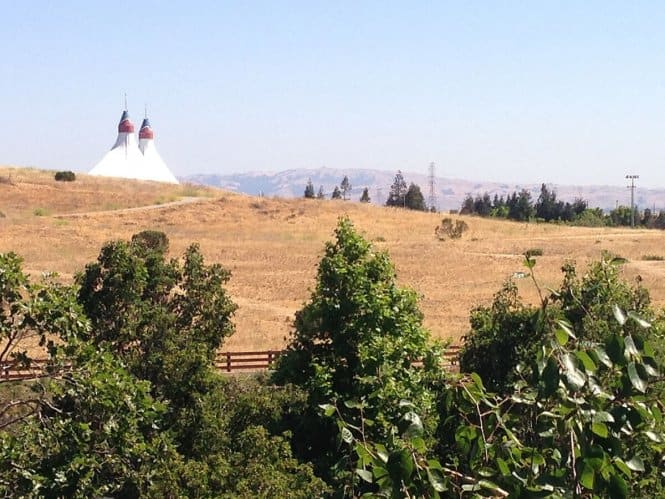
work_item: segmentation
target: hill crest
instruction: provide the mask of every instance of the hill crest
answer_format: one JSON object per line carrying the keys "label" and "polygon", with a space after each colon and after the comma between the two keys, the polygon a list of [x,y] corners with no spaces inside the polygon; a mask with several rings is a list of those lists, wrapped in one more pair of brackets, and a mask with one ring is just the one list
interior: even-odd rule
{"label": "hill crest", "polygon": [[[277,172],[255,172],[227,174],[195,174],[181,177],[187,181],[217,187],[251,195],[277,196],[287,198],[302,197],[308,180],[311,179],[317,193],[321,186],[327,198],[347,174],[352,185],[351,199],[358,200],[365,186],[369,188],[370,196],[373,204],[384,204],[387,197],[396,172],[365,169],[336,169],[323,167],[316,169],[290,169]],[[541,184],[482,182],[437,176],[435,180],[438,209],[445,211],[452,209],[459,209],[467,193],[475,196],[487,192],[491,195],[505,196],[521,189],[529,189],[535,201],[539,195]],[[598,185],[573,186],[572,185],[546,184],[555,190],[558,198],[564,201],[572,201],[576,198],[582,198],[588,201],[590,207],[599,207],[608,211],[619,205],[630,205],[629,190],[622,186]],[[635,203],[640,209],[649,208],[658,210],[665,209],[665,189],[648,189],[637,187],[635,194]],[[429,180],[427,175],[418,173],[402,172],[407,183],[413,182],[420,186],[427,200],[429,193]]]}

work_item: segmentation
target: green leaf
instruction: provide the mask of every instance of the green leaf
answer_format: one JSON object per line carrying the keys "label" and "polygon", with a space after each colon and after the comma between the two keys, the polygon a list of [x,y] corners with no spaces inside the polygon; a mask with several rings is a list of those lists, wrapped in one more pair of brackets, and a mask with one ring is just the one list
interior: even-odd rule
{"label": "green leaf", "polygon": [[557,323],[558,327],[563,330],[569,338],[575,340],[576,338],[575,334],[573,332],[572,327],[568,322],[560,320],[558,320]]}
{"label": "green leaf", "polygon": [[624,338],[624,344],[625,348],[624,353],[628,358],[639,358],[640,354],[638,349],[634,342],[634,341],[631,335],[626,335]]}
{"label": "green leaf", "polygon": [[628,373],[630,381],[634,388],[640,392],[644,393],[647,387],[647,383],[639,376],[634,362],[630,362],[628,365]]}
{"label": "green leaf", "polygon": [[557,341],[559,345],[564,346],[565,346],[568,341],[569,337],[569,335],[562,329],[556,329],[555,332],[555,336]]}
{"label": "green leaf", "polygon": [[389,458],[389,454],[386,449],[384,445],[376,443],[375,448],[375,452],[376,450],[377,455],[382,462],[387,463]]}
{"label": "green leaf", "polygon": [[606,347],[606,351],[612,361],[612,362],[621,364],[622,366],[625,362],[623,340],[623,339],[620,335],[616,334],[612,334],[607,341]]}
{"label": "green leaf", "polygon": [[592,359],[586,352],[582,351],[576,351],[575,354],[582,363],[585,369],[590,372],[594,372],[598,369],[595,363]]}
{"label": "green leaf", "polygon": [[472,372],[470,376],[476,385],[476,386],[482,390],[484,390],[484,386],[482,380],[478,374],[474,372]]}
{"label": "green leaf", "polygon": [[445,478],[440,470],[432,468],[428,468],[427,471],[428,479],[434,490],[438,492],[443,492],[447,490]]}
{"label": "green leaf", "polygon": [[320,403],[319,408],[323,410],[325,416],[328,417],[332,416],[335,412],[335,406],[330,404],[321,404]]}
{"label": "green leaf", "polygon": [[635,456],[633,458],[628,461],[625,462],[626,466],[629,468],[633,471],[635,471],[644,472],[645,470],[643,461],[639,457]]}
{"label": "green leaf", "polygon": [[621,458],[616,457],[612,460],[617,468],[626,475],[627,478],[631,478],[632,473],[630,469],[626,464]]}
{"label": "green leaf", "polygon": [[586,463],[583,464],[582,470],[580,474],[580,484],[588,489],[593,490],[595,482],[595,472],[592,466]]}
{"label": "green leaf", "polygon": [[592,432],[597,435],[603,438],[607,438],[608,436],[608,430],[607,426],[603,423],[599,422],[595,422],[593,423],[592,424]]}
{"label": "green leaf", "polygon": [[654,442],[659,443],[663,442],[661,436],[656,433],[652,431],[646,431],[645,434],[648,438]]}
{"label": "green leaf", "polygon": [[508,476],[511,474],[510,469],[506,461],[499,457],[497,457],[496,460],[500,473],[504,476]]}
{"label": "green leaf", "polygon": [[371,472],[367,470],[363,469],[356,469],[355,471],[357,475],[365,481],[369,483],[373,483],[373,476]]}
{"label": "green leaf", "polygon": [[627,485],[625,481],[620,475],[615,473],[610,476],[609,491],[611,498],[623,499],[628,497],[628,489]]}
{"label": "green leaf", "polygon": [[615,304],[614,303],[612,307],[613,313],[615,318],[619,324],[623,326],[624,325],[626,321],[626,317],[623,312],[619,307],[619,306]]}
{"label": "green leaf", "polygon": [[354,438],[351,432],[347,427],[343,427],[341,431],[341,437],[343,441],[347,443],[351,443],[352,442]]}
{"label": "green leaf", "polygon": [[569,384],[574,390],[578,390],[582,388],[586,382],[586,378],[583,372],[578,369],[576,365],[575,356],[571,354],[567,354],[563,356],[563,362],[566,369],[566,378]]}
{"label": "green leaf", "polygon": [[407,424],[402,434],[406,438],[411,438],[420,437],[424,431],[422,422],[419,416],[414,412],[410,411],[405,414],[402,418],[402,422]]}
{"label": "green leaf", "polygon": [[559,366],[555,359],[553,357],[549,357],[545,368],[542,374],[542,378],[544,382],[544,396],[547,397],[553,394],[558,388],[560,379]]}
{"label": "green leaf", "polygon": [[651,327],[651,323],[650,323],[641,317],[635,312],[633,311],[629,311],[627,315],[628,315],[628,317],[634,321],[643,328],[649,328]]}
{"label": "green leaf", "polygon": [[592,421],[595,422],[614,422],[615,418],[609,413],[605,411],[597,411],[593,416]]}
{"label": "green leaf", "polygon": [[406,448],[392,453],[391,454],[388,461],[388,469],[391,476],[398,481],[408,481],[414,470],[414,463],[410,453]]}
{"label": "green leaf", "polygon": [[362,408],[363,406],[362,404],[354,400],[346,400],[348,401],[344,401],[344,405],[348,408],[352,409],[357,408]]}
{"label": "green leaf", "polygon": [[494,491],[499,491],[503,492],[501,488],[496,484],[490,481],[485,479],[482,479],[478,481],[478,485],[483,488],[486,489]]}
{"label": "green leaf", "polygon": [[592,350],[596,355],[598,359],[598,360],[606,366],[611,368],[613,365],[613,363],[604,348],[600,347],[596,347]]}

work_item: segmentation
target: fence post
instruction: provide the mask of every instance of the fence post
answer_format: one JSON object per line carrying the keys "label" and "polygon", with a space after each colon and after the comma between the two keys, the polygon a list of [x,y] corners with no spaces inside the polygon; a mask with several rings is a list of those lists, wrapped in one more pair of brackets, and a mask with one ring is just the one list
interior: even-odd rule
{"label": "fence post", "polygon": [[226,356],[227,372],[231,372],[232,368],[231,367],[231,353],[227,351]]}

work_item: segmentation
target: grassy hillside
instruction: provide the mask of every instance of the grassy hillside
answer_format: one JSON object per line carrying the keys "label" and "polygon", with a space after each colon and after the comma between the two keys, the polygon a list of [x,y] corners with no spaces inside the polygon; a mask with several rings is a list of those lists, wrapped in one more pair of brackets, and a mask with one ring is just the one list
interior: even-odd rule
{"label": "grassy hillside", "polygon": [[[248,197],[216,189],[80,176],[72,183],[54,182],[53,172],[0,168],[0,230],[0,252],[13,250],[25,257],[25,267],[31,272],[58,271],[66,281],[96,257],[102,244],[110,239],[127,238],[143,229],[163,230],[171,240],[171,254],[178,257],[191,242],[199,242],[207,260],[219,262],[231,270],[230,294],[240,307],[235,318],[237,332],[225,345],[233,350],[282,348],[294,313],[303,304],[315,282],[316,266],[339,216],[347,213],[358,227],[377,248],[387,250],[395,263],[399,280],[421,294],[426,323],[436,336],[457,339],[467,331],[469,309],[478,304],[489,302],[504,280],[523,269],[521,253],[535,247],[543,250],[535,271],[542,286],[559,286],[561,264],[570,259],[582,265],[609,250],[630,260],[625,266],[626,277],[633,279],[639,274],[658,305],[665,305],[665,261],[647,260],[644,256],[665,256],[665,232],[644,230],[581,228],[542,224],[538,225],[463,217],[470,229],[460,241],[438,241],[433,232],[443,215],[411,212],[339,201],[293,200]],[[521,279],[518,286],[525,297],[535,300],[535,293],[529,279]],[[186,204],[167,204],[193,195],[199,198]],[[151,209],[122,210],[143,205]]]}

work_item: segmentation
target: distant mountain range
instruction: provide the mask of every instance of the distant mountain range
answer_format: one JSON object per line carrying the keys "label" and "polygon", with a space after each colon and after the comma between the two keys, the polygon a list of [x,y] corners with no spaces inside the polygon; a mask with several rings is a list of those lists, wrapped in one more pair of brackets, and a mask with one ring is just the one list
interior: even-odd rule
{"label": "distant mountain range", "polygon": [[[364,188],[368,187],[372,203],[384,205],[396,172],[362,169],[335,169],[323,167],[318,169],[295,169],[276,172],[255,172],[224,175],[206,174],[198,174],[182,177],[185,181],[219,187],[238,192],[253,195],[275,196],[289,198],[303,196],[306,184],[310,178],[317,192],[321,186],[328,199],[335,186],[339,185],[345,175],[349,177],[352,188],[352,199],[359,199]],[[459,209],[467,193],[474,196],[487,192],[491,195],[505,196],[525,188],[532,192],[534,202],[540,193],[541,184],[517,184],[486,182],[476,182],[460,179],[435,177],[435,191],[438,210]],[[628,206],[630,202],[630,191],[625,187],[601,185],[579,186],[548,184],[548,187],[556,191],[557,198],[564,201],[572,201],[576,198],[582,198],[588,201],[589,207],[600,207],[605,210],[613,209],[617,204]],[[665,209],[665,189],[646,189],[637,187],[635,193],[635,203],[641,209],[648,208]],[[403,172],[407,184],[413,182],[420,186],[426,201],[429,200],[429,179],[427,175]]]}

